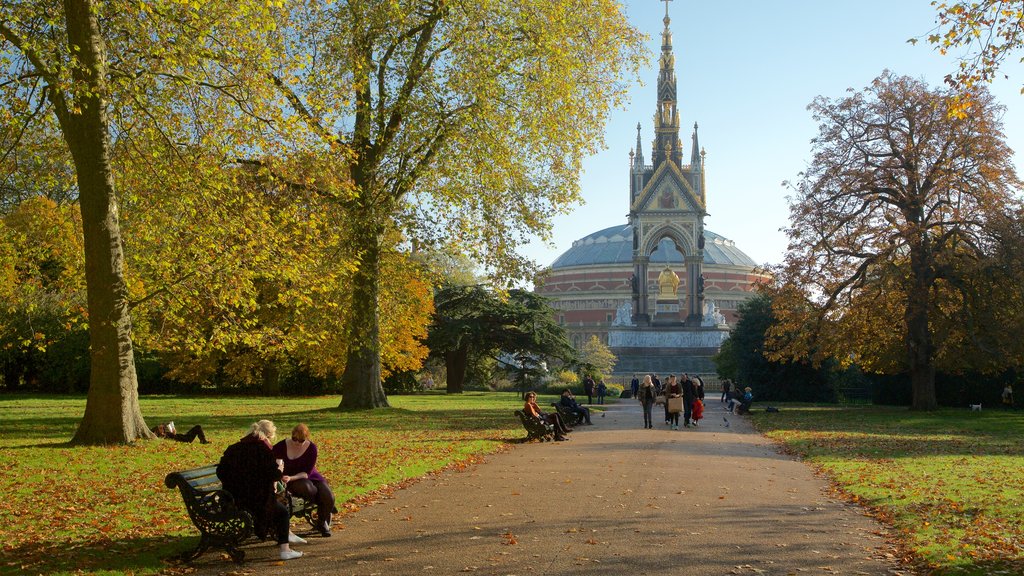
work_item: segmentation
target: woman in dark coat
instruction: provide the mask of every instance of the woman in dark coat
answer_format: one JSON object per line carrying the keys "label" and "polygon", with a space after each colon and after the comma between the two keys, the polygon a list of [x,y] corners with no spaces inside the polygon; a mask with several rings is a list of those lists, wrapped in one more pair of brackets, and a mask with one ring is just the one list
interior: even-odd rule
{"label": "woman in dark coat", "polygon": [[684,427],[690,427],[692,416],[692,409],[694,401],[697,397],[697,394],[695,382],[687,375],[683,373],[682,378],[683,412],[684,422]]}
{"label": "woman in dark coat", "polygon": [[302,553],[291,549],[289,544],[306,542],[291,532],[289,526],[290,519],[288,509],[275,498],[275,484],[283,479],[283,466],[274,459],[271,443],[276,434],[276,428],[270,420],[260,420],[252,425],[250,433],[226,449],[217,467],[217,475],[224,489],[231,494],[236,505],[252,514],[256,536],[265,538],[268,528],[273,530],[280,550],[280,559],[285,560],[301,557]]}

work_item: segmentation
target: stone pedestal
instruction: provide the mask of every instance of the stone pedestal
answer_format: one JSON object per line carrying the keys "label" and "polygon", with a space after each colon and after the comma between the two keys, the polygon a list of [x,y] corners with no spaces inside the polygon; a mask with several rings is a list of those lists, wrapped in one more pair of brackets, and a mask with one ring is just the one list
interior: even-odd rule
{"label": "stone pedestal", "polygon": [[659,298],[656,302],[654,323],[677,323],[680,319],[680,307],[678,299],[663,299]]}
{"label": "stone pedestal", "polygon": [[609,331],[608,346],[618,359],[615,369],[616,373],[714,373],[715,367],[712,359],[729,335],[728,327],[691,327],[680,325],[677,321],[674,326],[632,327],[612,327]]}

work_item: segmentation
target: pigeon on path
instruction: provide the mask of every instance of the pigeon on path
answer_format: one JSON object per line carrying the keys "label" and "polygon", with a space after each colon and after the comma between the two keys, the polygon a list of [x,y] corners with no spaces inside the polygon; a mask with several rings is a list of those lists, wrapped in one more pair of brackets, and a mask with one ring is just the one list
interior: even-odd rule
{"label": "pigeon on path", "polygon": [[730,424],[727,418],[723,416],[723,419],[725,423],[722,426],[727,428],[730,427]]}

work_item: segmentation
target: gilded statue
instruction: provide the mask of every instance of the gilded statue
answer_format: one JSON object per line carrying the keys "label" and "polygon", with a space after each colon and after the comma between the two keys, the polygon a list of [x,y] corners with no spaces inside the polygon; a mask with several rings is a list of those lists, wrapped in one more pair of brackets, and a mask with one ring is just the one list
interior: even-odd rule
{"label": "gilded statue", "polygon": [[677,275],[667,266],[666,266],[659,276],[658,282],[659,288],[659,298],[675,298],[680,281]]}

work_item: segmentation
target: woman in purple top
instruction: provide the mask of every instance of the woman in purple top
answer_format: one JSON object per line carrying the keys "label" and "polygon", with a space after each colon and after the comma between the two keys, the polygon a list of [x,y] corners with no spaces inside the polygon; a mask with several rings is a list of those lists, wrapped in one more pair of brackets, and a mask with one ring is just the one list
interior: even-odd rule
{"label": "woman in purple top", "polygon": [[288,491],[308,501],[316,502],[319,523],[315,528],[325,537],[331,536],[330,526],[332,513],[335,512],[335,499],[326,480],[316,468],[318,452],[316,445],[310,441],[310,430],[305,424],[299,423],[293,430],[290,439],[282,440],[273,447],[274,457],[284,461],[284,475],[282,479],[286,484]]}

